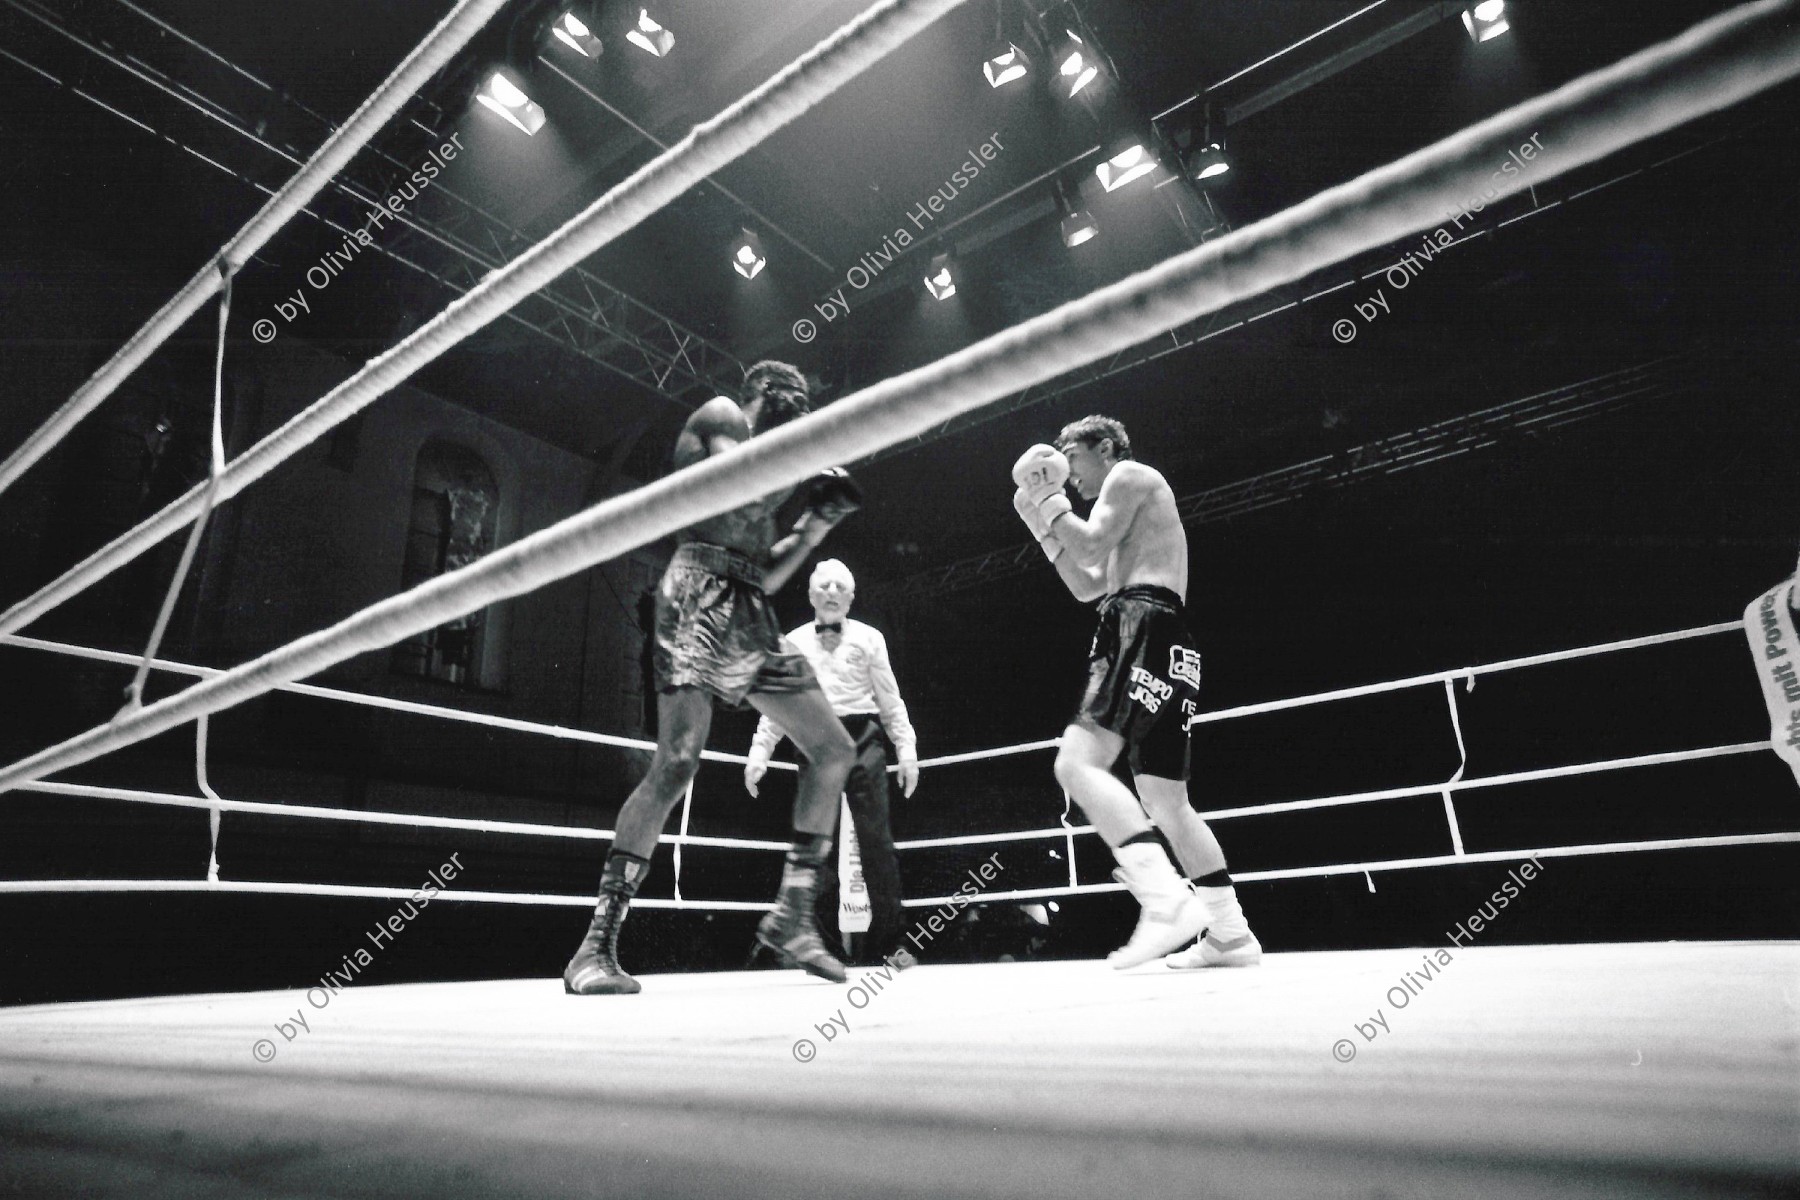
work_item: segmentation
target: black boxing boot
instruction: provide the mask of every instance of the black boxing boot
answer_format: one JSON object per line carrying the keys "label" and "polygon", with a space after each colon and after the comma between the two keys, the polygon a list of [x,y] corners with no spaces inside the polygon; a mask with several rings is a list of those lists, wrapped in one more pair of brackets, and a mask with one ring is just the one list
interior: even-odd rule
{"label": "black boxing boot", "polygon": [[798,967],[816,976],[839,983],[847,981],[846,968],[824,945],[815,922],[814,909],[819,870],[831,848],[831,838],[817,835],[801,835],[787,855],[776,905],[760,922],[757,931],[757,941],[772,951],[782,966]]}
{"label": "black boxing boot", "polygon": [[599,888],[598,903],[587,934],[562,974],[566,993],[584,995],[634,994],[641,990],[641,985],[620,966],[617,959],[617,939],[631,901],[648,872],[649,861],[626,852],[614,851],[607,858]]}

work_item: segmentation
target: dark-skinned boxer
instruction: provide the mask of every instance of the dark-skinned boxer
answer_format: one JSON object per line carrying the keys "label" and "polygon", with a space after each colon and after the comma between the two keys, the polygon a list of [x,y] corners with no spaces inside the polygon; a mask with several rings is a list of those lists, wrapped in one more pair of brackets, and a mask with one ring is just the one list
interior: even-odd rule
{"label": "dark-skinned boxer", "polygon": [[[806,509],[790,533],[777,539],[776,512],[792,493],[785,490],[685,529],[656,595],[654,666],[658,697],[658,741],[649,770],[621,809],[589,930],[564,972],[565,991],[584,995],[637,993],[641,986],[617,962],[617,939],[628,908],[649,870],[649,860],[670,812],[695,774],[711,725],[714,704],[750,705],[779,724],[809,761],[810,771],[794,802],[792,847],[787,853],[777,903],[758,925],[757,938],[783,964],[841,983],[846,971],[820,940],[813,912],[819,870],[830,852],[840,793],[854,760],[855,748],[824,696],[806,659],[783,640],[768,595],[787,581],[836,524],[860,505],[860,494],[846,472],[831,470],[802,485]],[[673,465],[678,469],[729,450],[809,411],[805,376],[788,364],[764,360],[748,369],[740,401],[717,397],[690,415],[676,444]]]}

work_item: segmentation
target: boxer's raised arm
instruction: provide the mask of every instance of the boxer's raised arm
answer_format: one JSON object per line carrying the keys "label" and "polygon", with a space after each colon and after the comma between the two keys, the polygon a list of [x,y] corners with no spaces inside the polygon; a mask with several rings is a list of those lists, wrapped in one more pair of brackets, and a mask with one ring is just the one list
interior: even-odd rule
{"label": "boxer's raised arm", "polygon": [[1136,462],[1121,462],[1109,472],[1088,518],[1084,520],[1071,513],[1062,514],[1052,522],[1049,531],[1064,547],[1064,558],[1071,558],[1082,567],[1103,568],[1108,556],[1125,537],[1139,509],[1155,486],[1156,474]]}
{"label": "boxer's raised arm", "polygon": [[1099,599],[1106,591],[1103,567],[1085,566],[1076,561],[1073,553],[1065,552],[1053,561],[1058,574],[1075,599],[1084,603]]}
{"label": "boxer's raised arm", "polygon": [[748,440],[751,435],[747,420],[737,403],[726,397],[716,397],[693,412],[686,422],[678,439],[674,460],[678,468],[685,467],[708,457],[722,454]]}

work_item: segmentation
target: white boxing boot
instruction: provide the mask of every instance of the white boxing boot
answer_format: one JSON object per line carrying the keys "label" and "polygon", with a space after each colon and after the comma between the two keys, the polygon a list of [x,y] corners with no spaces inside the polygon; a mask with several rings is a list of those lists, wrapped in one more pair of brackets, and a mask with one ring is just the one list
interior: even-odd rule
{"label": "white boxing boot", "polygon": [[1190,942],[1206,928],[1208,914],[1206,906],[1174,868],[1159,842],[1135,842],[1114,849],[1119,868],[1114,877],[1127,887],[1143,907],[1139,921],[1129,942],[1106,959],[1114,969],[1128,969],[1169,954]]}
{"label": "white boxing boot", "polygon": [[1252,966],[1261,962],[1262,949],[1248,925],[1232,886],[1218,887],[1196,887],[1195,892],[1205,904],[1208,914],[1205,933],[1193,947],[1165,959],[1165,966],[1176,969]]}

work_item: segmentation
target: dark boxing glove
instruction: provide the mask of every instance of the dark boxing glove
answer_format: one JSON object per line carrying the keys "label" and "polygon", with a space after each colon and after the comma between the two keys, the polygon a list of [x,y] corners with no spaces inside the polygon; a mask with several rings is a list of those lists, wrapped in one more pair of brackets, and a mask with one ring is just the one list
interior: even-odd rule
{"label": "dark boxing glove", "polygon": [[803,485],[808,509],[819,510],[834,508],[841,510],[843,516],[859,510],[864,500],[861,489],[844,468],[830,468],[814,476]]}
{"label": "dark boxing glove", "polygon": [[805,510],[794,530],[815,547],[837,523],[861,507],[863,499],[861,489],[847,471],[841,468],[831,468],[817,474],[802,485],[802,492],[805,498]]}

